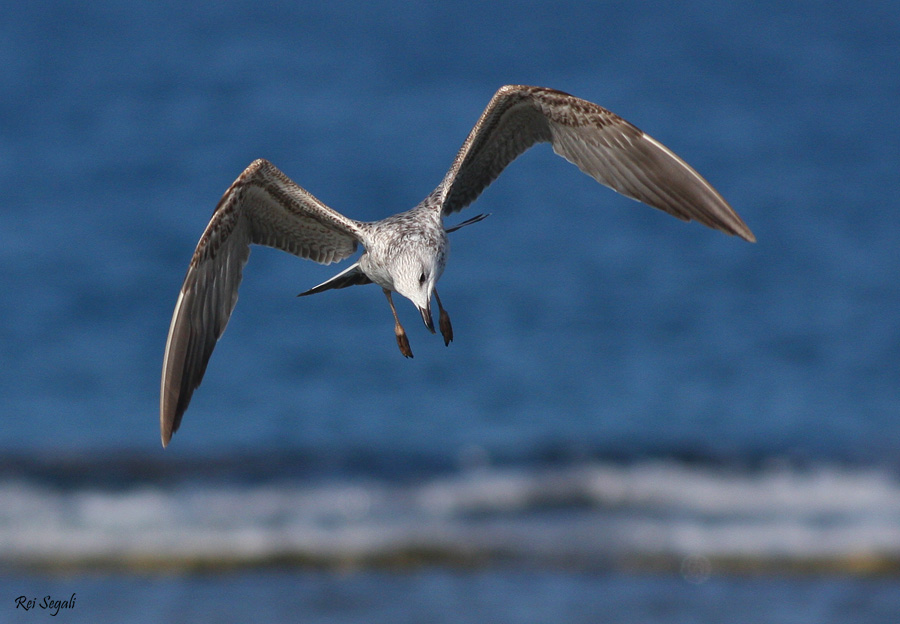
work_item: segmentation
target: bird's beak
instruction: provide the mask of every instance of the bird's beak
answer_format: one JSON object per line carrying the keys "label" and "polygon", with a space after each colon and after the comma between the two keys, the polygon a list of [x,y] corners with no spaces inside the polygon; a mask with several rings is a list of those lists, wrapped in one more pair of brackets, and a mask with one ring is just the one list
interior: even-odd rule
{"label": "bird's beak", "polygon": [[419,309],[423,319],[425,325],[432,334],[436,333],[432,317],[431,308],[431,303],[429,300],[425,307]]}

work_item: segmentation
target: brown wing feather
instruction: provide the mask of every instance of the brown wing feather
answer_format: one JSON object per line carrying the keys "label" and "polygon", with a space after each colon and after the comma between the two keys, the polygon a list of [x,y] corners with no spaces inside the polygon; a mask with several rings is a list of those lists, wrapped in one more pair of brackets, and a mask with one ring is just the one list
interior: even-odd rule
{"label": "brown wing feather", "polygon": [[195,389],[199,386],[216,343],[224,331],[236,303],[244,266],[249,256],[251,243],[269,246],[324,264],[344,259],[356,250],[360,234],[360,224],[337,213],[295,184],[269,162],[258,159],[246,169],[223,195],[195,250],[175,307],[166,344],[161,382],[160,419],[162,443],[166,446],[179,425]]}
{"label": "brown wing feather", "polygon": [[666,147],[617,115],[597,105],[562,92],[546,88],[509,85],[498,90],[471,132],[435,194],[445,216],[460,210],[471,203],[514,159],[537,142],[550,142],[555,152],[601,183],[627,196],[685,220],[695,220],[710,227],[754,241],[752,232],[716,190],[694,170]]}

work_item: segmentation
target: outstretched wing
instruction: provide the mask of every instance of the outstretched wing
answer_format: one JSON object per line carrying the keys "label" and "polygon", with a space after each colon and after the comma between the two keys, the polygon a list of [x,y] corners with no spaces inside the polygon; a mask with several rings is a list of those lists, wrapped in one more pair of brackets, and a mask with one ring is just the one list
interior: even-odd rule
{"label": "outstretched wing", "polygon": [[251,243],[273,247],[324,264],[342,260],[354,252],[360,239],[360,224],[332,210],[293,182],[273,165],[265,160],[256,160],[239,176],[222,197],[196,248],[176,303],[166,345],[161,379],[160,420],[162,442],[165,447],[179,425],[194,390],[199,386],[216,343],[224,331],[236,302],[243,268],[249,256]]}
{"label": "outstretched wing", "polygon": [[716,190],[694,170],[666,147],[628,122],[600,106],[559,91],[538,87],[509,85],[502,87],[494,96],[466,140],[441,184],[433,193],[442,207],[442,214],[447,215],[465,208],[517,157],[537,142],[550,142],[555,152],[601,183],[627,196],[685,220],[695,220],[710,227],[755,242],[752,232]]}

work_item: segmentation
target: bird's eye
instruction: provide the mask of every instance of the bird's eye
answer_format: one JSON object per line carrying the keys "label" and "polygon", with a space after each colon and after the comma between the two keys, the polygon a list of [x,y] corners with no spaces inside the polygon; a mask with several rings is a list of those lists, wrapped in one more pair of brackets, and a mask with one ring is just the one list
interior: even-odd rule
{"label": "bird's eye", "polygon": [[419,277],[419,281],[420,285],[424,284],[427,278],[425,272],[422,272]]}

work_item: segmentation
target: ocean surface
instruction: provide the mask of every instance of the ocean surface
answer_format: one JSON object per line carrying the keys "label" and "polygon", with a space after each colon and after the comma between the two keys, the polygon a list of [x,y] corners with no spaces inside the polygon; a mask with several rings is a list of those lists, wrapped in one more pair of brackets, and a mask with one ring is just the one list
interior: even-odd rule
{"label": "ocean surface", "polygon": [[[7,3],[0,19],[0,315],[0,622],[26,619],[17,597],[76,601],[58,614],[70,621],[113,622],[897,622],[900,615],[900,125],[894,121],[900,94],[900,7],[899,3],[667,2],[472,2],[97,2]],[[254,158],[265,157],[321,200],[355,219],[374,220],[411,207],[432,191],[495,90],[508,82],[554,87],[607,106],[683,156],[725,196],[758,237],[756,245],[648,209],[603,188],[542,146],[527,152],[454,223],[486,211],[491,217],[457,233],[439,292],[456,331],[450,347],[428,332],[407,300],[396,300],[416,358],[405,361],[396,348],[390,312],[377,286],[357,287],[299,299],[295,295],[339,272],[270,249],[254,248],[234,315],[176,436],[165,451],[158,440],[158,395],[162,353],[174,304],[191,254],[222,192]]]}

